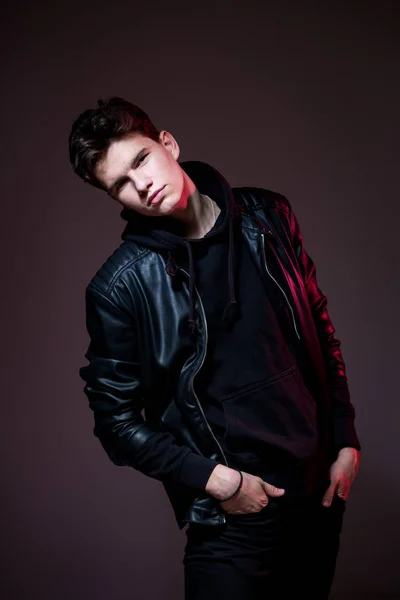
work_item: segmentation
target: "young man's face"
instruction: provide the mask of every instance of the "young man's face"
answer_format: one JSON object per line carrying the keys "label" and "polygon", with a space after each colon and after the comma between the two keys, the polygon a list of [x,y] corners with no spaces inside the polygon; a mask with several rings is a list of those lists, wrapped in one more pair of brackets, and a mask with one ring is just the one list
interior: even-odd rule
{"label": "young man's face", "polygon": [[176,141],[172,135],[165,130],[160,132],[159,143],[141,134],[133,134],[111,143],[104,158],[98,164],[95,171],[96,177],[107,189],[111,197],[126,207],[148,216],[169,216],[176,208],[185,209],[187,200],[185,193],[185,174],[177,162],[180,150]]}

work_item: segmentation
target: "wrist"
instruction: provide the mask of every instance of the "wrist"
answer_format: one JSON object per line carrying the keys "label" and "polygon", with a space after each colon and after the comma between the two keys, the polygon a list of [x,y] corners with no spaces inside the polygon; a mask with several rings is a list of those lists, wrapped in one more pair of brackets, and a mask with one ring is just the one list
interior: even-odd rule
{"label": "wrist", "polygon": [[212,496],[221,501],[235,494],[241,483],[242,476],[240,472],[220,464],[219,463],[212,472],[206,485],[205,491]]}
{"label": "wrist", "polygon": [[241,488],[243,481],[243,473],[240,471],[238,471],[238,472],[240,476],[240,480],[238,485],[234,492],[227,497],[221,500],[221,502],[226,502],[234,498]]}
{"label": "wrist", "polygon": [[360,462],[360,452],[358,449],[351,447],[345,447],[340,450],[337,457],[336,461],[340,464],[347,466],[351,466],[357,470]]}
{"label": "wrist", "polygon": [[358,456],[360,452],[359,450],[353,447],[342,447],[338,452],[338,456],[344,456],[342,455],[349,456]]}

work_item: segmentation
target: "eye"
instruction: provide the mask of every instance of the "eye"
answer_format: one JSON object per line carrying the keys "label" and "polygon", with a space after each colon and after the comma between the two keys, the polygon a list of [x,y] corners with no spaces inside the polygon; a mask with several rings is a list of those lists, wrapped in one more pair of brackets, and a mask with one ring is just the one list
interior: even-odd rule
{"label": "eye", "polygon": [[125,184],[125,183],[129,180],[125,178],[125,179],[120,180],[116,185],[115,187],[115,191],[120,191]]}
{"label": "eye", "polygon": [[144,160],[148,155],[149,154],[146,154],[142,155],[138,161],[139,164],[143,162]]}

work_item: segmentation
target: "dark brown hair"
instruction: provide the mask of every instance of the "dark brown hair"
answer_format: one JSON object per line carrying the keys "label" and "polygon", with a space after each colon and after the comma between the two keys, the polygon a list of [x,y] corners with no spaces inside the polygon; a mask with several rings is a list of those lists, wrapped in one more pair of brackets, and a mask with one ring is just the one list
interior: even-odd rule
{"label": "dark brown hair", "polygon": [[98,107],[94,109],[88,109],[81,113],[73,123],[69,137],[69,157],[74,170],[83,180],[101,189],[105,187],[95,178],[95,167],[104,156],[110,144],[114,140],[121,139],[132,133],[139,133],[159,142],[159,131],[154,125],[146,113],[139,107],[119,97],[113,97],[105,100],[98,100]]}

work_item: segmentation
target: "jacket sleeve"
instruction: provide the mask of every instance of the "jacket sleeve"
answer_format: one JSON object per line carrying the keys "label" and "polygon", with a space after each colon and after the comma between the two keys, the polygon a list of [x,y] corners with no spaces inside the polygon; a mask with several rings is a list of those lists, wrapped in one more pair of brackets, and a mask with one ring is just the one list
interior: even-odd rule
{"label": "jacket sleeve", "polygon": [[299,264],[302,270],[307,290],[308,297],[326,366],[333,413],[333,419],[334,443],[336,448],[351,447],[362,449],[355,428],[355,410],[350,398],[345,366],[340,347],[340,342],[335,336],[335,329],[328,313],[327,306],[327,298],[322,292],[318,285],[315,265],[304,248],[303,237],[296,217],[288,200],[285,197],[285,202],[288,212],[290,231]]}
{"label": "jacket sleeve", "polygon": [[170,483],[178,483],[203,491],[210,475],[217,463],[192,451],[189,447],[180,445],[172,434],[156,430],[147,425],[142,415],[144,405],[140,374],[140,350],[137,344],[133,316],[118,306],[97,288],[90,283],[86,290],[86,325],[90,340],[89,346],[85,356],[90,363],[86,366],[82,367],[79,372],[85,383],[84,391],[94,414],[94,434],[99,440],[113,463],[120,466],[128,465],[153,478]]}

